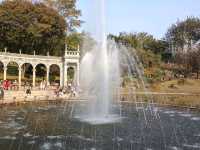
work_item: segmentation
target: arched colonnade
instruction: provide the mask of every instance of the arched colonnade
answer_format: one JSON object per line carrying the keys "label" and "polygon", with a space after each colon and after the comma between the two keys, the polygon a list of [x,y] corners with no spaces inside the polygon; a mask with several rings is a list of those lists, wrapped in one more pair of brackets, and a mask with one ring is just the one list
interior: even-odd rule
{"label": "arched colonnade", "polygon": [[22,75],[23,67],[26,63],[27,64],[32,68],[32,86],[35,87],[36,85],[36,75],[38,70],[38,66],[41,65],[45,68],[45,75],[44,79],[49,83],[50,83],[50,72],[53,68],[57,67],[57,72],[59,69],[59,84],[62,86],[66,86],[68,82],[68,70],[69,68],[73,68],[75,73],[74,73],[75,78],[74,80],[76,85],[79,85],[79,53],[68,53],[63,57],[45,56],[29,55],[21,54],[17,54],[1,52],[0,55],[0,66],[3,70],[3,80],[7,80],[7,74],[8,66],[11,62],[16,64],[18,72],[18,84],[20,88],[22,84]]}

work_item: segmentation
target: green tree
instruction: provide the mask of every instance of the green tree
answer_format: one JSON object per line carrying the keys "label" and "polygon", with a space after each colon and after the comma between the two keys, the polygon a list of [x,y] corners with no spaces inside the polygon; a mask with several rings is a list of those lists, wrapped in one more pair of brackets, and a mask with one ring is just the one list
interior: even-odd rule
{"label": "green tree", "polygon": [[94,40],[89,33],[85,32],[80,33],[74,32],[70,33],[66,38],[66,43],[69,49],[72,50],[77,50],[78,46],[79,46],[80,53],[81,57],[83,57],[85,53],[93,49],[95,44],[96,44],[95,38]]}
{"label": "green tree", "polygon": [[[64,17],[60,15],[56,9],[52,8],[41,2],[37,3],[32,3],[28,1],[14,0],[16,1],[5,1],[0,4],[0,49],[7,47],[9,52],[19,52],[19,49],[21,49],[23,53],[32,54],[35,49],[36,54],[41,54],[46,55],[48,51],[52,55],[57,55],[59,56],[63,54],[65,46],[66,34],[66,27],[68,23]],[[74,15],[71,14],[69,18]],[[76,25],[72,25],[73,28]]]}
{"label": "green tree", "polygon": [[76,27],[79,27],[80,26],[82,21],[80,20],[79,19],[80,14],[81,16],[81,11],[76,8],[76,1],[78,0],[42,0],[44,3],[51,7],[55,9],[59,12],[60,15],[64,17],[67,23],[67,28],[66,28],[68,32],[75,31]]}
{"label": "green tree", "polygon": [[148,68],[149,64],[158,65],[160,64],[160,54],[165,50],[166,46],[163,42],[164,41],[157,40],[151,35],[150,35],[146,33],[142,32],[140,33],[120,33],[119,36],[111,35],[109,35],[109,38],[113,39],[118,43],[120,43],[127,46],[127,47],[131,47],[135,49],[136,49],[141,61],[142,61],[144,66]]}
{"label": "green tree", "polygon": [[66,43],[69,49],[72,50],[77,50],[78,46],[82,46],[81,45],[83,38],[83,34],[81,33],[74,32],[70,34],[66,37]]}
{"label": "green tree", "polygon": [[172,25],[168,30],[165,36],[166,42],[167,40],[169,44],[170,42],[170,48],[174,50],[175,51],[187,51],[191,49],[192,45],[193,44],[197,42],[200,38],[200,19],[196,17],[188,17],[187,19],[182,21],[178,21],[177,23]]}
{"label": "green tree", "polygon": [[198,79],[199,78],[200,64],[200,47],[197,48],[189,53],[189,63],[191,67],[191,71],[195,73],[196,73],[196,78]]}
{"label": "green tree", "polygon": [[177,23],[172,25],[168,30],[165,37],[166,41],[170,44],[168,49],[170,50],[174,57],[174,63],[179,67],[174,71],[179,73],[180,74],[184,75],[184,77],[189,77],[192,73],[196,73],[198,79],[200,67],[199,66],[200,55],[199,51],[199,47],[197,48],[199,42],[198,42],[200,38],[200,19],[196,17],[188,17],[187,19],[182,21],[178,21]]}
{"label": "green tree", "polygon": [[138,32],[140,33],[120,33],[119,36],[111,35],[109,35],[109,38],[111,38],[115,39],[116,42],[121,43],[125,45],[127,45],[127,44],[136,49],[139,49],[150,50],[154,53],[158,54],[164,52],[167,47],[166,42],[163,42],[165,41],[155,39],[153,36],[147,33],[143,32]]}

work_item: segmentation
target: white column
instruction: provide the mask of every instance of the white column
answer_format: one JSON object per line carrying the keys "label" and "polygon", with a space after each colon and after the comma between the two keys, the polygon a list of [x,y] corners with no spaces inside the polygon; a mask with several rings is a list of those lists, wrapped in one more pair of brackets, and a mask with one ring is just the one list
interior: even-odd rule
{"label": "white column", "polygon": [[19,71],[18,76],[19,89],[21,86],[21,78],[22,70],[21,66],[19,66],[18,71]]}
{"label": "white column", "polygon": [[67,80],[68,82],[67,75],[67,70],[68,68],[67,63],[65,63],[64,68],[64,86],[67,86]]}
{"label": "white column", "polygon": [[77,86],[79,86],[80,82],[80,66],[78,61],[77,66],[76,72],[77,70],[76,74],[76,78]]}
{"label": "white column", "polygon": [[33,87],[35,87],[36,74],[36,69],[34,65],[33,67]]}
{"label": "white column", "polygon": [[64,75],[63,70],[63,66],[60,66],[60,85],[61,87],[64,86],[63,79],[63,73]]}
{"label": "white column", "polygon": [[7,66],[4,66],[4,80],[8,79],[7,78]]}
{"label": "white column", "polygon": [[50,66],[47,66],[46,77],[46,81],[48,82],[46,82],[49,87],[49,78]]}

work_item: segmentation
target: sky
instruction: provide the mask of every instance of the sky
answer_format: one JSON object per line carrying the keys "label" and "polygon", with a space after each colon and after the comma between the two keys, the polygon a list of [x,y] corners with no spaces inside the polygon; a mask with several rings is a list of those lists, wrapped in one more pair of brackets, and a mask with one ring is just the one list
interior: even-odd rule
{"label": "sky", "polygon": [[[106,25],[107,33],[117,34],[121,32],[147,32],[155,36],[155,38],[162,38],[171,24],[175,23],[179,20],[183,20],[189,16],[193,16],[200,17],[200,0],[105,0],[106,12]],[[96,0],[77,0],[77,7],[82,11],[82,15],[81,19],[86,22],[82,26],[80,30],[83,30],[89,32],[94,29],[95,23],[93,23],[91,17],[95,10],[90,8],[95,4],[91,2]]]}

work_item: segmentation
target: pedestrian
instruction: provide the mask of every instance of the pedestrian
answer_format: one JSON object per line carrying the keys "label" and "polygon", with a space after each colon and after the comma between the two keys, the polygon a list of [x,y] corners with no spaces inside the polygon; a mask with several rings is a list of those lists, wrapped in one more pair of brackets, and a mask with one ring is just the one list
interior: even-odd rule
{"label": "pedestrian", "polygon": [[10,80],[7,80],[7,89],[10,90],[11,90],[11,88],[12,84]]}
{"label": "pedestrian", "polygon": [[12,85],[15,91],[16,90],[17,90],[18,85],[17,80],[14,80],[13,84]]}
{"label": "pedestrian", "polygon": [[26,90],[26,94],[29,95],[31,95],[31,87],[32,86],[28,85]]}
{"label": "pedestrian", "polygon": [[47,83],[44,79],[43,84],[43,90],[46,90],[47,84]]}
{"label": "pedestrian", "polygon": [[59,95],[59,87],[56,87],[54,90],[55,95],[58,97]]}
{"label": "pedestrian", "polygon": [[3,100],[4,98],[4,90],[1,86],[0,88],[0,100]]}
{"label": "pedestrian", "polygon": [[2,84],[2,85],[5,91],[6,89],[6,80],[4,80]]}
{"label": "pedestrian", "polygon": [[4,90],[8,90],[9,86],[9,81],[8,80],[4,80],[3,85]]}
{"label": "pedestrian", "polygon": [[41,81],[40,84],[40,90],[43,90],[43,81]]}

